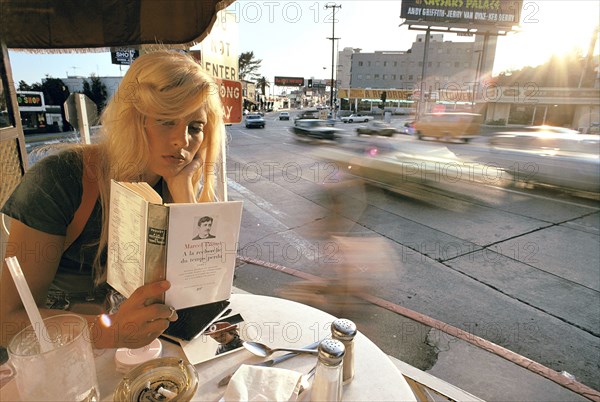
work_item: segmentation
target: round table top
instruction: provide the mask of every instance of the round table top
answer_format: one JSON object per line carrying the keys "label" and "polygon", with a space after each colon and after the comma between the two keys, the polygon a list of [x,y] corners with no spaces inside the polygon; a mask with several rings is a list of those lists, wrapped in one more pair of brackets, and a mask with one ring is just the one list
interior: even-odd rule
{"label": "round table top", "polygon": [[[249,294],[232,294],[230,299],[232,314],[240,314],[244,319],[241,336],[244,340],[261,342],[273,347],[302,347],[330,336],[330,324],[336,317],[307,305],[279,298]],[[360,327],[355,339],[355,376],[352,382],[343,386],[343,400],[354,401],[417,401],[403,376],[386,354],[360,332]],[[226,376],[233,374],[241,364],[254,364],[268,359],[255,356],[243,348],[195,365],[199,379],[199,386],[194,400],[217,401],[223,396],[226,386],[219,387],[218,382]],[[111,401],[115,389],[123,377],[122,373],[117,372],[114,359],[115,349],[94,350],[101,400]],[[297,371],[303,374],[308,373],[317,361],[314,355],[299,355],[275,366]],[[171,356],[186,357],[181,347],[162,339],[163,347],[162,357]],[[18,400],[15,385],[13,380],[1,390],[2,400]],[[269,357],[281,356],[284,352],[278,352]]]}

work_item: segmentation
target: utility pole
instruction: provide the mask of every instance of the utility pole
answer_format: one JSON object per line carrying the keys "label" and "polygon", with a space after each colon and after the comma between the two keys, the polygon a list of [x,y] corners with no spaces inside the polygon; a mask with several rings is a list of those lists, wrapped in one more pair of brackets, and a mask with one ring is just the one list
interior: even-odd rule
{"label": "utility pole", "polygon": [[332,38],[326,38],[332,40],[332,52],[331,71],[330,94],[330,107],[333,119],[335,117],[335,113],[334,102],[333,98],[334,88],[334,76],[335,44],[335,40],[340,39],[335,37],[335,13],[337,8],[341,8],[341,5],[332,4],[330,5],[325,5],[325,9],[333,8],[332,21]]}

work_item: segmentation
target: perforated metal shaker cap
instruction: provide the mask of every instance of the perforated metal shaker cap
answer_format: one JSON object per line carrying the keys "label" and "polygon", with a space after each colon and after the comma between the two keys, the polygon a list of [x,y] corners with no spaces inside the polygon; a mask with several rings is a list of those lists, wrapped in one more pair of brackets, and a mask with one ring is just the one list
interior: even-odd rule
{"label": "perforated metal shaker cap", "polygon": [[318,360],[326,365],[330,365],[332,366],[340,364],[342,362],[345,352],[345,347],[343,343],[337,340],[331,339],[325,339],[319,344],[318,351]]}
{"label": "perforated metal shaker cap", "polygon": [[332,334],[334,338],[339,339],[343,341],[349,341],[353,339],[357,332],[357,328],[354,322],[350,320],[346,319],[337,319],[331,323],[331,328]]}

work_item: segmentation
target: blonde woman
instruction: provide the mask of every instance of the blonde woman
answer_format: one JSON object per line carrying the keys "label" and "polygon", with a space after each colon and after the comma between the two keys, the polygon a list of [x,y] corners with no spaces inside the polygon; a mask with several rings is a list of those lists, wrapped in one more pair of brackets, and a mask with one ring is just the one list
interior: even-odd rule
{"label": "blonde woman", "polygon": [[[163,293],[170,286],[166,280],[141,287],[113,313],[101,306],[110,290],[105,283],[105,274],[110,180],[148,182],[168,203],[215,201],[215,169],[224,128],[220,99],[214,83],[189,56],[173,51],[163,50],[140,56],[131,66],[102,115],[103,140],[100,144],[67,149],[43,159],[30,169],[2,209],[12,220],[6,255],[17,257],[43,316],[59,314],[66,310],[84,315],[92,327],[92,339],[96,348],[128,347],[133,348],[144,346],[160,335],[177,316],[169,306],[147,302]],[[27,322],[27,316],[11,277],[4,262],[0,290],[0,344],[5,345]],[[93,197],[80,229],[75,229],[75,239],[70,239],[74,221],[81,218],[84,206],[91,193]]]}

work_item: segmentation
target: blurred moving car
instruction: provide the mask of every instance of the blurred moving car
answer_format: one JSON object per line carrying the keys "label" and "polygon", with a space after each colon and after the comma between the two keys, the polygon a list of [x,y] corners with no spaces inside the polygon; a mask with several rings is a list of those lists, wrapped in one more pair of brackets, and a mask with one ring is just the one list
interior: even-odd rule
{"label": "blurred moving car", "polygon": [[472,113],[456,112],[445,112],[441,113],[432,113],[424,114],[420,119],[415,122],[416,134],[420,140],[425,137],[429,137],[448,140],[459,139],[466,143],[471,139],[479,136],[482,119],[481,115]]}
{"label": "blurred moving car", "polygon": [[365,134],[368,135],[375,135],[386,136],[390,137],[400,132],[401,131],[387,123],[380,121],[371,121],[366,126],[361,126],[356,129],[357,135]]}
{"label": "blurred moving car", "polygon": [[304,110],[294,118],[295,121],[305,119],[319,119],[319,114],[321,113],[317,110]]}
{"label": "blurred moving car", "polygon": [[296,121],[294,126],[290,130],[292,133],[301,138],[320,139],[335,140],[343,130],[336,128],[329,124],[327,120],[311,119],[302,119]]}
{"label": "blurred moving car", "polygon": [[349,116],[341,117],[341,121],[345,123],[362,122],[367,122],[373,120],[374,118],[373,116],[369,116],[360,114],[352,114]]}
{"label": "blurred moving car", "polygon": [[551,185],[571,189],[596,193],[600,192],[600,136],[592,134],[582,134],[577,131],[560,127],[542,126],[530,126],[523,131],[505,132],[500,132],[489,138],[489,147],[460,150],[456,153],[463,158],[478,162],[483,162],[496,165],[508,173],[518,182],[537,183]]}
{"label": "blurred moving car", "polygon": [[283,111],[279,113],[279,120],[289,120],[290,118],[289,112]]}
{"label": "blurred moving car", "polygon": [[245,127],[247,128],[251,128],[255,127],[264,128],[265,126],[265,121],[263,117],[259,114],[250,114],[246,116],[245,121]]}
{"label": "blurred moving car", "polygon": [[405,123],[404,123],[400,129],[400,132],[403,134],[410,135],[414,135],[416,132],[415,125],[415,121],[409,121]]}

